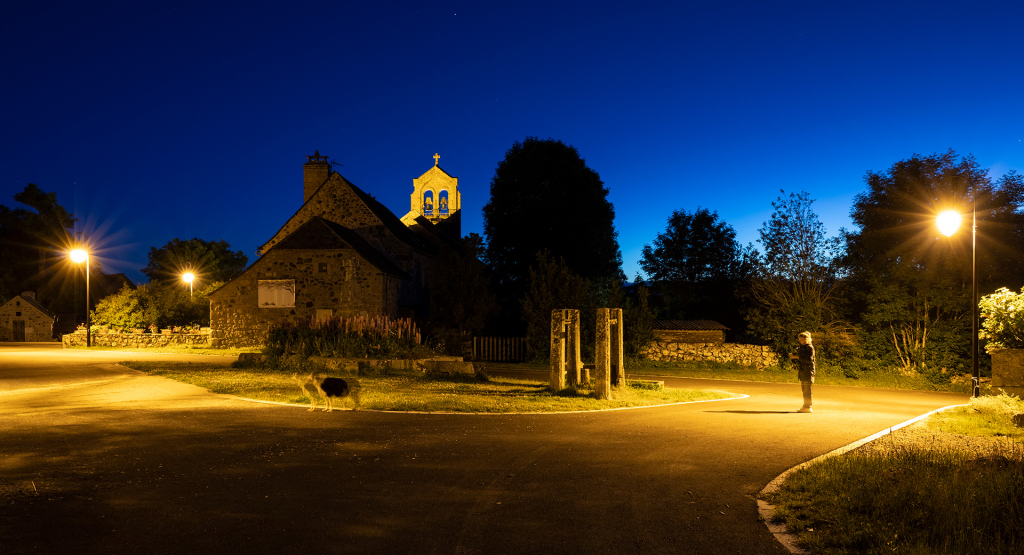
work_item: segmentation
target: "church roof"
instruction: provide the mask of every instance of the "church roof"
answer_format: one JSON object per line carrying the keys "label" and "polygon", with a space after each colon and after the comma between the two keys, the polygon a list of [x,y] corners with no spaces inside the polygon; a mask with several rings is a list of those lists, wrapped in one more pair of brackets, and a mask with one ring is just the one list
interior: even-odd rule
{"label": "church roof", "polygon": [[295,219],[305,206],[311,202],[333,179],[338,178],[343,185],[348,186],[378,220],[394,235],[400,240],[410,246],[427,254],[436,256],[439,252],[436,246],[427,241],[420,238],[399,220],[389,209],[337,172],[332,172],[329,178],[325,180],[303,204],[279,229],[272,238],[258,248],[256,253],[261,255],[270,250],[266,246],[277,236]]}
{"label": "church roof", "polygon": [[346,180],[356,194],[381,222],[386,227],[399,239],[409,245],[428,254],[437,255],[438,251],[436,246],[420,238],[404,224],[386,207],[374,198]]}
{"label": "church roof", "polygon": [[383,273],[404,279],[411,279],[411,277],[366,241],[357,233],[346,227],[317,216],[308,221],[273,247],[268,252],[278,249],[286,250],[291,249],[352,249],[363,258]]}
{"label": "church roof", "polygon": [[452,236],[448,228],[452,225],[448,222],[457,218],[461,218],[461,211],[456,211],[451,217],[436,223],[432,222],[422,215],[416,216],[409,227],[411,230],[420,234],[428,240],[436,245],[444,245],[455,250],[459,248],[458,238]]}

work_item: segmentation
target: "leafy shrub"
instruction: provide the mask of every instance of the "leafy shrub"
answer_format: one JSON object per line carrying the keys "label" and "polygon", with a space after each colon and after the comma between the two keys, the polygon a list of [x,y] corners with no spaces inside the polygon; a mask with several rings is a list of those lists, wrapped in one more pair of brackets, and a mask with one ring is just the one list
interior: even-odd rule
{"label": "leafy shrub", "polygon": [[979,306],[983,320],[982,325],[983,329],[979,334],[980,339],[988,339],[986,350],[990,352],[994,349],[1005,348],[1019,349],[1024,347],[1024,287],[1019,295],[1006,288],[1001,288],[992,294],[981,297]]}

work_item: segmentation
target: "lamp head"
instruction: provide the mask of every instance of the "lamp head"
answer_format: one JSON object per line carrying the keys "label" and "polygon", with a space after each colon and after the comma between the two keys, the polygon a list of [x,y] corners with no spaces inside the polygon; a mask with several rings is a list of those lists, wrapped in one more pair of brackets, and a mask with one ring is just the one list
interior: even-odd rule
{"label": "lamp head", "polygon": [[955,210],[948,210],[938,214],[936,221],[937,225],[942,233],[948,237],[957,231],[960,226],[963,217]]}
{"label": "lamp head", "polygon": [[195,275],[191,272],[187,272],[182,275],[184,281],[191,284],[193,282]]}
{"label": "lamp head", "polygon": [[86,261],[88,258],[88,254],[86,250],[80,249],[75,249],[70,252],[70,257],[74,262],[79,263]]}

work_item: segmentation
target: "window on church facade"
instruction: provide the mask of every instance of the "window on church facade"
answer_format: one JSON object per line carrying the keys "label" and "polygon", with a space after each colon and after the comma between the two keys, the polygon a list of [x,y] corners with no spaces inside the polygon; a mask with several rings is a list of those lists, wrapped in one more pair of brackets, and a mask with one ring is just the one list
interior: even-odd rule
{"label": "window on church facade", "polygon": [[351,281],[353,277],[354,269],[354,261],[348,257],[343,260],[343,271],[344,281]]}
{"label": "window on church facade", "polygon": [[261,308],[270,308],[295,307],[295,279],[288,280],[258,280],[258,306]]}

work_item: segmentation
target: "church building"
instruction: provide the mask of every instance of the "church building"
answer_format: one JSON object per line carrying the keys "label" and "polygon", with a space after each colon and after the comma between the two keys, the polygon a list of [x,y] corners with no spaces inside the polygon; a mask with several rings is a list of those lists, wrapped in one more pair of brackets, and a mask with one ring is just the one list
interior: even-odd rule
{"label": "church building", "polygon": [[426,314],[429,293],[442,249],[453,248],[461,236],[461,198],[457,180],[438,166],[439,155],[434,155],[434,166],[414,181],[410,212],[400,219],[370,195],[333,170],[327,158],[316,151],[303,166],[303,204],[257,252],[260,257],[241,274],[209,295],[211,306],[211,346],[262,345],[270,326],[283,322],[298,322],[331,317],[382,314],[392,317],[406,317]]}

